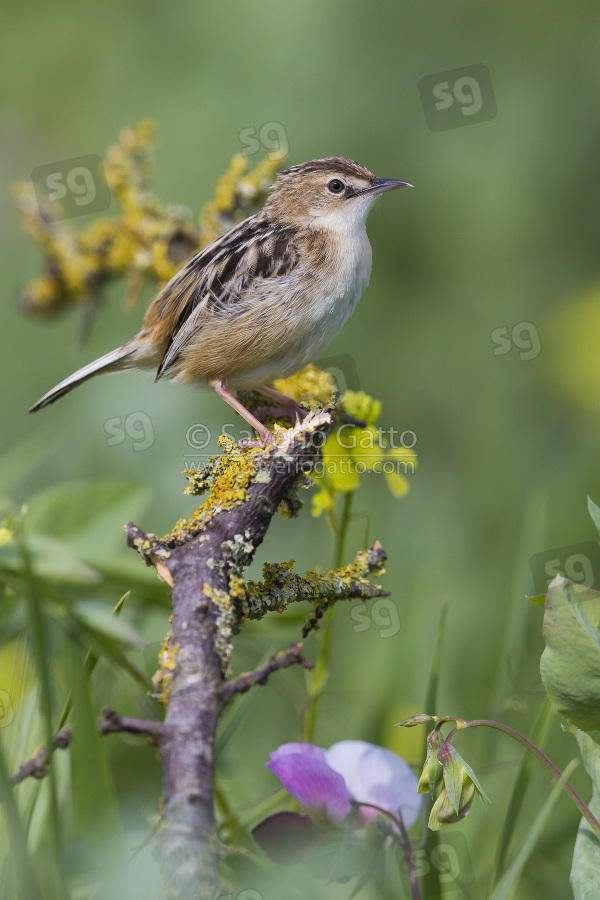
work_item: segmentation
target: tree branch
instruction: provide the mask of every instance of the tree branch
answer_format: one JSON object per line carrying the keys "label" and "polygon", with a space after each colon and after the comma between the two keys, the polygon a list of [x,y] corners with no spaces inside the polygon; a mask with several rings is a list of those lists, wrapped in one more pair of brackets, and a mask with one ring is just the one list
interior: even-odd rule
{"label": "tree branch", "polygon": [[302,657],[303,644],[299,642],[291,645],[288,649],[270,657],[267,663],[252,672],[243,674],[227,682],[224,688],[225,697],[230,700],[237,694],[245,693],[257,684],[264,685],[273,672],[298,664],[309,670],[313,668],[313,663]]}
{"label": "tree branch", "polygon": [[[23,781],[28,777],[32,777],[38,779],[42,779],[48,772],[46,763],[48,754],[46,746],[42,746],[26,761],[21,765],[19,769],[11,778],[11,783],[14,785]],[[72,733],[72,727],[65,727],[58,732],[54,737],[53,742],[53,749],[66,749],[70,744]]]}
{"label": "tree branch", "polygon": [[292,562],[271,564],[266,562],[263,568],[263,580],[259,582],[250,581],[245,585],[244,610],[245,616],[250,619],[260,619],[269,611],[282,612],[291,602],[308,601],[313,607],[313,611],[307,618],[302,634],[304,639],[312,629],[319,628],[318,621],[329,607],[341,600],[360,598],[364,600],[376,597],[389,596],[389,592],[367,580],[366,575],[382,575],[387,555],[378,541],[368,550],[359,552],[351,564],[336,570],[328,569],[319,574],[310,571],[303,577],[292,571]]}
{"label": "tree branch", "polygon": [[308,416],[299,426],[279,434],[278,445],[264,449],[241,450],[237,445],[222,443],[227,452],[202,472],[189,478],[198,490],[210,488],[208,499],[187,522],[181,522],[163,539],[146,534],[130,522],[127,526],[128,542],[171,585],[173,610],[168,679],[167,702],[164,737],[159,746],[164,776],[163,824],[158,839],[158,850],[168,890],[175,897],[190,900],[213,900],[222,889],[218,876],[213,798],[214,741],[220,717],[233,692],[239,692],[240,682],[227,683],[232,638],[243,622],[245,589],[241,576],[263,539],[272,518],[283,502],[292,510],[300,505],[290,499],[297,488],[307,484],[306,474],[317,459],[331,420],[328,409]]}
{"label": "tree branch", "polygon": [[[228,680],[232,640],[246,618],[260,618],[271,610],[282,610],[290,601],[307,600],[314,606],[303,631],[315,628],[323,610],[341,598],[382,596],[387,593],[367,580],[369,574],[381,574],[387,556],[379,544],[358,554],[353,562],[344,568],[299,576],[291,570],[291,563],[265,566],[263,582],[245,584],[241,576],[264,537],[273,516],[282,505],[293,515],[302,505],[296,490],[309,484],[306,474],[317,460],[331,420],[329,409],[309,414],[300,425],[278,434],[278,444],[263,449],[246,449],[222,439],[225,454],[210,461],[202,473],[189,474],[193,493],[211,489],[206,500],[188,521],[179,521],[173,532],[160,539],[130,523],[125,526],[129,542],[172,588],[172,631],[163,645],[161,669],[154,678],[167,709],[164,722],[124,717],[108,706],[97,726],[101,734],[122,732],[153,737],[163,765],[164,797],[162,824],[156,841],[168,895],[181,900],[212,900],[222,892],[218,871],[218,852],[213,805],[214,745],[218,723],[225,706],[235,697],[257,684],[264,684],[272,673],[298,663],[308,669],[313,665],[302,656],[302,643],[295,643],[255,670]],[[29,777],[42,778],[47,773],[48,753],[43,746],[13,775],[13,785]],[[53,745],[56,750],[68,748],[74,733],[69,726],[56,734]]]}
{"label": "tree branch", "polygon": [[[122,732],[126,732],[137,735],[146,735],[154,738],[157,742],[161,739],[163,732],[163,723],[153,720],[145,720],[118,715],[114,709],[107,707],[103,710],[104,718],[97,724],[101,735]],[[11,782],[14,786],[29,777],[41,779],[47,775],[48,771],[47,761],[48,757],[47,746],[42,746],[27,760],[11,778]],[[70,745],[74,735],[72,727],[68,726],[56,733],[53,739],[53,749],[67,749]]]}
{"label": "tree branch", "polygon": [[113,709],[106,706],[103,710],[104,717],[99,723],[100,732],[104,735],[112,733],[126,732],[135,735],[146,735],[152,737],[158,742],[162,739],[164,732],[164,724],[156,720],[144,720],[136,718],[121,716]]}

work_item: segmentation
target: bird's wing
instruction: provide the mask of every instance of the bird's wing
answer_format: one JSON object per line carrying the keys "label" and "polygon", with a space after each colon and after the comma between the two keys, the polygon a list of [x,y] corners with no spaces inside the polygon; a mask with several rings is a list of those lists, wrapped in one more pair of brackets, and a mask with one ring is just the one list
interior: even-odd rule
{"label": "bird's wing", "polygon": [[295,228],[277,226],[262,216],[252,216],[206,247],[186,263],[157,296],[149,308],[144,324],[144,330],[152,331],[168,343],[156,377],[160,378],[172,367],[176,359],[201,325],[203,314],[209,309],[224,306],[239,299],[256,280],[287,275],[296,267],[300,257]]}

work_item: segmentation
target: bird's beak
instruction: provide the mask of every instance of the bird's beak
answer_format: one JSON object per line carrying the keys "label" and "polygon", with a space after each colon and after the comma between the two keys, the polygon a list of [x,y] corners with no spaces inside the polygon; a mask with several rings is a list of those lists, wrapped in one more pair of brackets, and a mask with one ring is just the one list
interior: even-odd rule
{"label": "bird's beak", "polygon": [[371,186],[360,192],[363,193],[379,194],[388,191],[403,187],[413,187],[413,185],[404,181],[393,179],[376,178]]}

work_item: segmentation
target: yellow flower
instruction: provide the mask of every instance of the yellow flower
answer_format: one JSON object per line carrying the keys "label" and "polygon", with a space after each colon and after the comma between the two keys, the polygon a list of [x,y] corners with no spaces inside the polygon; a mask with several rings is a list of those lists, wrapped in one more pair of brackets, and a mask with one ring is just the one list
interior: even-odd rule
{"label": "yellow flower", "polygon": [[597,415],[600,410],[600,356],[595,339],[600,323],[600,289],[597,288],[560,307],[553,315],[549,323],[547,374],[557,389],[572,403],[587,412]]}
{"label": "yellow flower", "polygon": [[343,492],[350,492],[356,490],[360,483],[352,459],[347,450],[339,441],[339,430],[329,435],[323,447],[320,470],[326,485],[334,491]]}
{"label": "yellow flower", "polygon": [[314,516],[318,516],[325,512],[332,512],[334,506],[333,495],[325,489],[322,489],[312,496],[312,513]]}
{"label": "yellow flower", "polygon": [[361,390],[357,392],[349,390],[343,395],[343,405],[347,413],[355,417],[364,421],[370,425],[374,425],[380,415],[381,409],[381,402],[374,399]]}
{"label": "yellow flower", "polygon": [[400,470],[401,468],[406,473],[414,473],[417,463],[417,457],[413,450],[401,447],[388,450],[386,455],[387,457],[388,466],[384,465],[384,469],[383,473],[391,493],[397,498],[404,496],[410,489],[408,480]]}
{"label": "yellow flower", "polygon": [[[357,427],[345,430],[341,439],[346,444],[359,472],[372,471],[377,468],[377,463],[383,459],[384,451],[380,435],[372,424],[363,429]],[[342,426],[340,433],[344,427]]]}
{"label": "yellow flower", "polygon": [[365,428],[345,422],[328,436],[322,451],[322,458],[312,476],[320,491],[313,497],[312,513],[315,517],[333,510],[337,495],[353,492],[359,487],[361,475],[369,473],[383,474],[393,496],[402,498],[408,491],[410,486],[405,474],[414,472],[418,456],[413,450],[403,446],[390,448],[381,429],[375,426],[381,411],[381,403],[362,391],[347,391],[342,398],[344,411],[349,415],[366,423]]}

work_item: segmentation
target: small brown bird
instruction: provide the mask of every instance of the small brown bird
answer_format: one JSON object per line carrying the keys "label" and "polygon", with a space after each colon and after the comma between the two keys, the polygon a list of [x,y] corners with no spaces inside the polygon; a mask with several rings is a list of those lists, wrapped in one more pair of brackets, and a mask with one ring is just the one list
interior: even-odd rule
{"label": "small brown bird", "polygon": [[274,435],[231,394],[230,390],[256,389],[285,406],[297,420],[305,413],[296,403],[268,385],[273,380],[290,376],[318,357],[333,339],[352,312],[370,276],[372,255],[364,224],[375,199],[383,192],[410,185],[404,181],[377,178],[361,164],[342,158],[332,157],[310,161],[279,172],[271,195],[260,212],[246,219],[191,258],[157,295],[147,310],[141,331],[127,343],[83,367],[48,392],[29,410],[34,413],[96,374],[157,368],[156,380],[164,376],[178,382],[208,385],[252,426],[266,444],[274,441]]}

